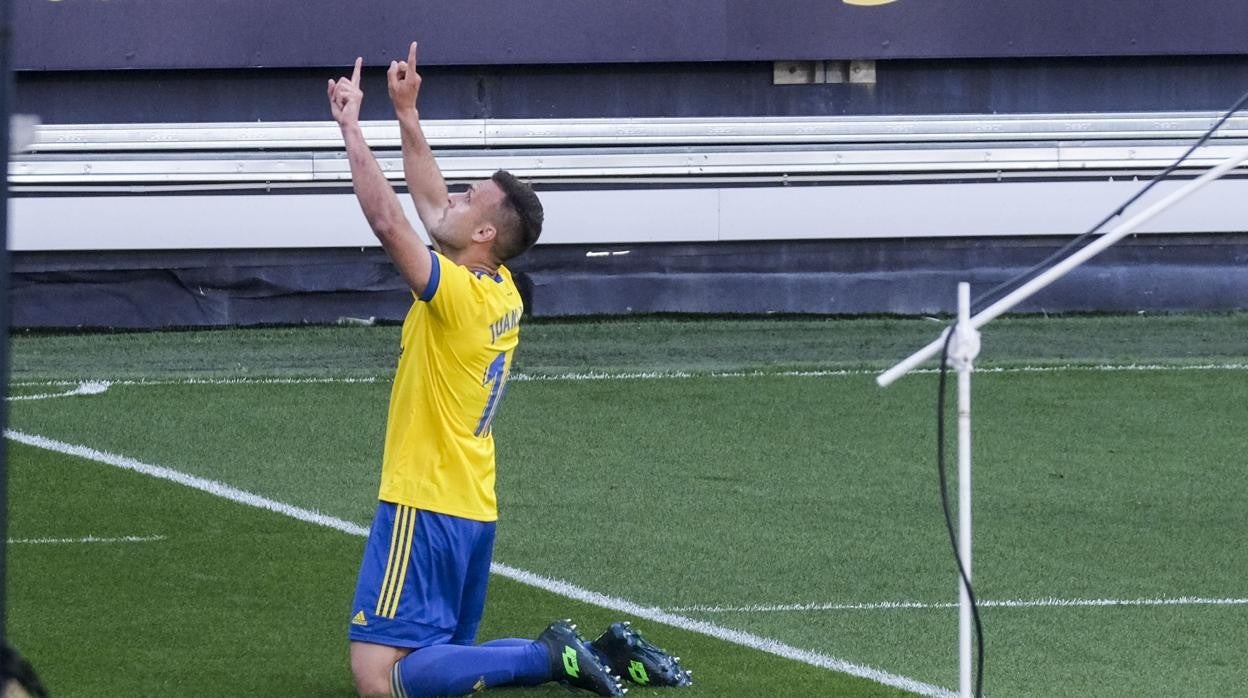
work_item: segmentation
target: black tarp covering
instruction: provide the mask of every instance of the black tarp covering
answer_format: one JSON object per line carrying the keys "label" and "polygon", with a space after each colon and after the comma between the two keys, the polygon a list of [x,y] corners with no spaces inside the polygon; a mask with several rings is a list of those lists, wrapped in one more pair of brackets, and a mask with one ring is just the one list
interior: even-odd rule
{"label": "black tarp covering", "polygon": [[402,280],[379,251],[334,250],[326,252],[277,251],[237,252],[18,254],[11,281],[11,296],[15,312],[12,324],[17,327],[101,327],[136,328],[307,323],[334,323],[338,318],[356,316],[401,319],[411,299]]}
{"label": "black tarp covering", "polygon": [[[609,246],[540,246],[512,265],[531,315],[541,317],[663,313],[754,314],[779,313],[856,314],[924,314],[952,312],[957,282],[969,280],[976,295],[1050,254],[1062,239],[982,239],[782,242]],[[11,278],[13,326],[23,328],[141,328],[332,323],[348,318],[400,322],[411,303],[411,294],[379,249],[70,253],[15,253]],[[1131,239],[1105,252],[1020,308],[1021,312],[1231,310],[1248,308],[1248,235],[1215,236],[1145,236]]]}

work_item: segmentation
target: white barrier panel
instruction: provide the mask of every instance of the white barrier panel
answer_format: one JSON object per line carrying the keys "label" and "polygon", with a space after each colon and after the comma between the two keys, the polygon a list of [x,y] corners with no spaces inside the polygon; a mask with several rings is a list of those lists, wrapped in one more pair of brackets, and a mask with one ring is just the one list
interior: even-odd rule
{"label": "white barrier panel", "polygon": [[[541,194],[548,216],[542,244],[609,244],[806,239],[846,239],[1042,235],[1076,235],[1140,187],[1137,181],[1025,182],[920,184],[548,191]],[[15,251],[221,249],[351,247],[376,245],[352,193],[254,194],[173,195],[19,196],[12,199],[9,248]],[[1148,224],[1144,233],[1239,232],[1248,229],[1248,180],[1219,180]],[[1180,185],[1176,182],[1157,186],[1155,196],[1161,196]],[[401,196],[412,222],[417,221],[408,197]]]}
{"label": "white barrier panel", "polygon": [[[808,187],[731,190],[722,197],[720,240],[1009,236],[1079,234],[1141,188],[1139,181],[1031,182]],[[1248,180],[1221,180],[1206,187],[1180,206],[1158,217],[1140,232],[1161,233],[1206,232],[1235,232],[1248,230]],[[1181,181],[1159,184],[1150,196],[1160,196],[1180,186]]]}

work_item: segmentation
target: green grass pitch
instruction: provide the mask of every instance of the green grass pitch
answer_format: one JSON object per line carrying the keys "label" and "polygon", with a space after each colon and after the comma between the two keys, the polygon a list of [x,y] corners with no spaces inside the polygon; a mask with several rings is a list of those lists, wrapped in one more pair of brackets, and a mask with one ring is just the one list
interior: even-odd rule
{"label": "green grass pitch", "polygon": [[[951,555],[941,522],[934,467],[934,375],[911,376],[886,391],[875,387],[871,373],[934,337],[940,326],[919,319],[632,320],[526,325],[506,401],[497,422],[501,516],[496,559],[506,565],[672,616],[945,689],[956,688],[956,601]],[[1244,404],[1248,404],[1246,316],[1008,318],[984,333],[983,374],[975,378],[975,575],[986,629],[988,694],[1033,696],[1235,695],[1248,681],[1248,593],[1241,539],[1248,512],[1248,482],[1242,474]],[[344,626],[363,539],[109,465],[10,442],[9,635],[58,695],[351,695]],[[14,397],[65,393],[85,378],[114,381],[104,393],[9,402],[11,429],[136,459],[363,525],[372,512],[397,327],[15,336],[12,363]],[[644,618],[633,619],[651,638],[684,657],[698,681],[688,696],[901,696],[897,689]],[[553,617],[574,617],[588,633],[625,615],[496,576],[481,637],[533,636]],[[554,686],[500,695],[569,695]],[[565,376],[590,372],[637,376],[586,380]],[[42,542],[131,537],[131,542]],[[879,608],[887,602],[915,602],[912,608]],[[670,688],[629,694],[676,695]]]}

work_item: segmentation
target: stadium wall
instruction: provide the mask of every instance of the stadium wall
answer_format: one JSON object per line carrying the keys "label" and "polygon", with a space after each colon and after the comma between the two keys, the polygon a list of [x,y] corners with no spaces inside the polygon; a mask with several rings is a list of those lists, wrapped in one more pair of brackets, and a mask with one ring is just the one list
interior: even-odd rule
{"label": "stadium wall", "polygon": [[[534,181],[547,203],[550,223],[542,244],[515,265],[534,316],[660,312],[755,313],[927,313],[947,310],[958,279],[986,286],[1030,264],[1097,219],[1168,162],[1248,86],[1247,6],[1235,0],[1119,4],[1061,0],[957,0],[941,4],[903,0],[871,9],[815,0],[774,3],[725,0],[619,3],[537,0],[531,3],[487,2],[467,13],[459,3],[358,2],[349,26],[328,36],[320,24],[339,4],[312,0],[290,14],[280,2],[25,2],[15,8],[16,111],[37,114],[45,124],[35,150],[12,164],[14,324],[25,327],[151,327],[334,321],[343,316],[400,320],[410,298],[375,246],[350,196],[337,144],[316,134],[305,141],[242,137],[251,125],[328,131],[322,84],[364,52],[365,119],[390,120],[381,67],[413,38],[422,40],[422,117],[448,132],[434,147],[452,185],[507,167]],[[1229,178],[1040,298],[1030,310],[1228,310],[1246,307],[1243,272],[1245,179]],[[1198,154],[1201,165],[1248,137],[1246,125],[1234,123],[1217,145]],[[396,183],[397,140],[381,129],[373,142]],[[851,60],[870,67],[866,79],[831,78]],[[786,85],[785,69],[814,71],[808,82]],[[131,140],[91,140],[108,129],[128,130]],[[944,116],[957,117],[946,131],[928,129]],[[1037,115],[1040,130],[1010,120]],[[178,127],[205,127],[188,139]]]}

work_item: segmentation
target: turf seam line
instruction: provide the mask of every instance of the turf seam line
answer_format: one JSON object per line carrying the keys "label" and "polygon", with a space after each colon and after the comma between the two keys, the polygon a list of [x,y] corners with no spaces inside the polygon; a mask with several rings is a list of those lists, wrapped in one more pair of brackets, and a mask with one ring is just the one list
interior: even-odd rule
{"label": "turf seam line", "polygon": [[101,543],[127,543],[150,542],[166,540],[166,536],[160,535],[152,536],[128,536],[105,538],[101,537],[89,536],[78,538],[42,538],[8,539],[6,543],[10,545],[21,544],[78,544]]}
{"label": "turf seam line", "polygon": [[[704,371],[574,372],[547,374],[514,373],[508,381],[531,382],[688,379],[693,378],[741,378],[764,377],[803,378],[873,376],[880,372],[876,369],[829,369],[777,371],[760,370],[738,371]],[[1007,366],[976,368],[975,373],[990,374],[1083,372],[1166,372],[1189,371],[1248,371],[1248,363],[1174,365],[1170,364],[1134,364],[1071,364]],[[206,378],[156,379],[117,379],[82,381],[125,386],[205,385],[291,385],[314,384],[369,384],[389,382],[390,378],[375,377]],[[76,381],[50,380],[46,381],[16,381],[9,384],[14,387],[44,387],[74,385]],[[913,370],[916,374],[935,374],[935,368]],[[9,399],[34,399],[26,396],[15,396]]]}
{"label": "turf seam line", "polygon": [[[201,385],[266,385],[345,384],[360,383],[365,385],[383,381],[378,377],[351,377],[347,376],[329,377],[306,377],[261,378],[255,377],[231,378],[182,378],[160,379],[103,379],[28,381],[10,381],[10,387],[46,387],[76,385],[87,383],[94,383],[107,385],[136,386]],[[22,399],[21,395],[10,399]]]}
{"label": "turf seam line", "polygon": [[[980,606],[986,608],[1094,607],[1141,607],[1201,605],[1222,606],[1248,605],[1248,598],[1214,598],[1183,596],[1133,599],[1064,599],[1053,597],[1040,599],[988,600],[979,601]],[[677,607],[668,610],[680,613],[749,613],[876,610],[937,609],[952,609],[960,607],[957,603],[949,602],[890,601],[873,603],[817,603],[728,606],[700,605]]]}
{"label": "turf seam line", "polygon": [[[585,589],[564,581],[548,578],[495,561],[491,567],[491,573],[574,600],[716,638],[753,649],[927,696],[943,698],[954,698],[956,694],[947,689],[817,652],[800,649],[772,639],[698,620]],[[191,475],[162,466],[145,463],[133,458],[9,429],[4,432],[7,438],[26,445],[77,457],[167,480],[238,503],[263,509],[360,537],[367,537],[366,527],[315,511],[277,501],[213,480]]]}

